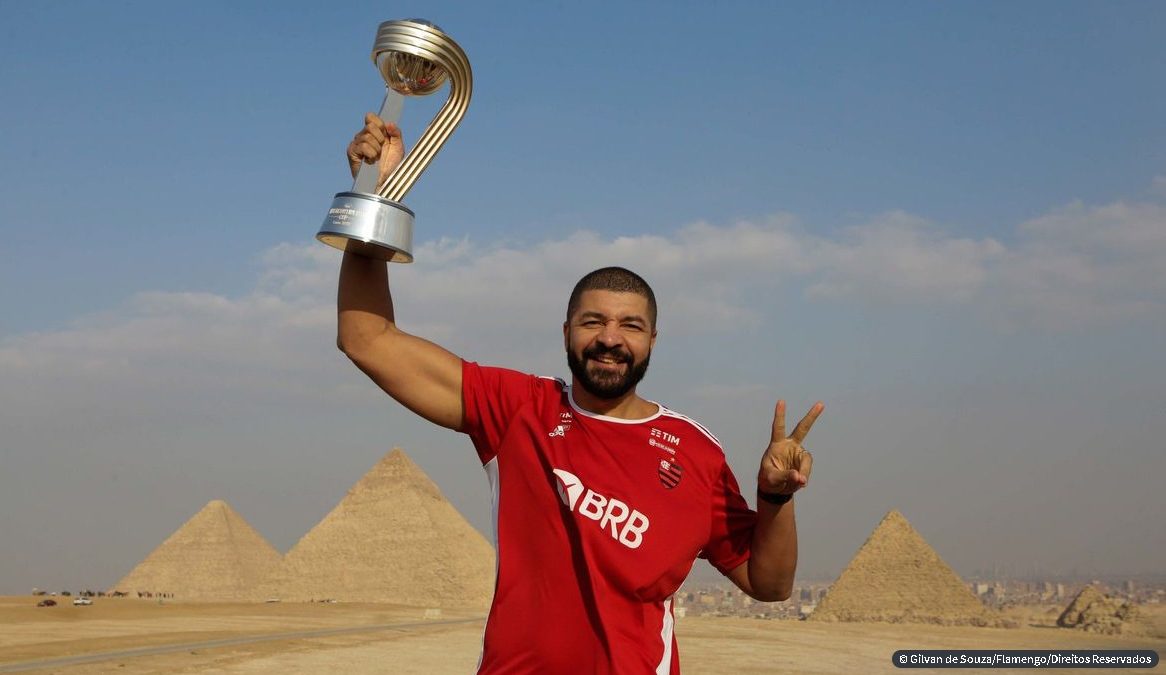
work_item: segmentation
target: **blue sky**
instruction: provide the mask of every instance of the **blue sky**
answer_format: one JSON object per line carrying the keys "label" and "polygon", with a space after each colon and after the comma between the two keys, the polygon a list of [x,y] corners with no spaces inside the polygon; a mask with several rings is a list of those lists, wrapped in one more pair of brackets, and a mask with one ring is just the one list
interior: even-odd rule
{"label": "blue sky", "polygon": [[[743,484],[750,485],[774,398],[784,395],[795,410],[823,398],[828,409],[811,439],[817,473],[801,504],[804,574],[835,575],[888,507],[897,507],[965,575],[990,565],[1144,573],[1166,569],[1166,511],[1153,478],[1166,468],[1163,438],[1166,217],[1166,6],[1153,2],[601,4],[503,3],[200,4],[6,2],[0,13],[0,418],[0,532],[20,553],[0,561],[0,593],[40,586],[112,583],[206,501],[224,498],[284,551],[391,445],[402,444],[478,527],[486,492],[464,439],[423,426],[375,392],[332,348],[329,322],[336,258],[311,240],[333,193],[349,187],[342,148],[382,94],[368,54],[378,21],[420,15],[443,25],[467,51],[475,72],[474,100],[462,125],[405,201],[417,212],[418,264],[392,270],[406,325],[474,359],[562,375],[557,326],[569,286],[587,269],[615,261],[645,272],[662,299],[662,332],[644,393],[707,422],[721,437]],[[444,93],[406,107],[405,133],[415,139]],[[89,569],[60,555],[89,537]]]}

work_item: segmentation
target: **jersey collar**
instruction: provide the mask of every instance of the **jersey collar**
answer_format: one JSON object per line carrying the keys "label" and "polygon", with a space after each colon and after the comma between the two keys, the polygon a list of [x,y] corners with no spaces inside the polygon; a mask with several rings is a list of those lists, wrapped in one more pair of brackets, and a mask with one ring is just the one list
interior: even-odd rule
{"label": "jersey collar", "polygon": [[566,387],[568,402],[573,411],[583,416],[604,421],[622,424],[637,424],[651,421],[663,415],[664,407],[655,401],[647,400],[647,402],[657,406],[657,412],[647,417],[636,419],[627,419],[593,413],[582,408],[575,401],[573,395],[573,389],[569,384]]}

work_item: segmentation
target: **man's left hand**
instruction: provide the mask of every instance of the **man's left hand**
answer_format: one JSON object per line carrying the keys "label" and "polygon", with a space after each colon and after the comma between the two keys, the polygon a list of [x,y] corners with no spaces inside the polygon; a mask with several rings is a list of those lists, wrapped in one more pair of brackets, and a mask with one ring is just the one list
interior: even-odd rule
{"label": "man's left hand", "polygon": [[758,488],[760,492],[767,493],[792,494],[807,485],[812,468],[813,457],[802,445],[811,427],[824,409],[824,404],[820,401],[815,404],[787,438],[785,428],[785,400],[779,400],[776,406],[772,429],[771,439],[762,460],[758,476]]}

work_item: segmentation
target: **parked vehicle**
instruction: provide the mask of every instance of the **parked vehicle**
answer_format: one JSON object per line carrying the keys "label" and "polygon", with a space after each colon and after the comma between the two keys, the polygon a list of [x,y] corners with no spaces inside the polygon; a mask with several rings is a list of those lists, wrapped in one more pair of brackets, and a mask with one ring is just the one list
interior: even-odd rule
{"label": "parked vehicle", "polygon": [[87,606],[93,604],[91,598],[81,596],[74,599],[72,603],[75,606]]}
{"label": "parked vehicle", "polygon": [[57,605],[56,601],[51,599],[45,599],[38,602],[37,607],[52,607]]}

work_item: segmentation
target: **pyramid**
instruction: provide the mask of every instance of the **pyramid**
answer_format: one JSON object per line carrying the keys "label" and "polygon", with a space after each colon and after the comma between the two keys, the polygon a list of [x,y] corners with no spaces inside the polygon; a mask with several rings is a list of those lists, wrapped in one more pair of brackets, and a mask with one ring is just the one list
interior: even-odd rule
{"label": "pyramid", "polygon": [[111,589],[130,593],[170,594],[176,599],[198,601],[236,601],[248,599],[251,589],[278,565],[281,555],[236,512],[224,501],[212,500],[155,549]]}
{"label": "pyramid", "polygon": [[333,600],[353,602],[386,602],[423,607],[486,608],[492,598],[495,567],[493,547],[446,500],[436,485],[399,449],[392,450],[349,490],[340,503],[287,553],[279,567],[257,588],[256,599],[275,596],[285,601]]}
{"label": "pyramid", "polygon": [[1141,632],[1140,617],[1136,605],[1106,596],[1093,585],[1088,585],[1074,598],[1057,620],[1058,627],[1075,628],[1089,632],[1108,634],[1137,634]]}
{"label": "pyramid", "polygon": [[1076,627],[1082,624],[1087,609],[1091,606],[1105,600],[1105,595],[1091,584],[1086,586],[1077,594],[1058,618],[1057,625],[1063,627]]}
{"label": "pyramid", "polygon": [[996,618],[965,585],[955,572],[946,564],[897,510],[891,510],[881,521],[809,617],[817,621],[872,621],[945,624],[950,625],[1002,625]]}

